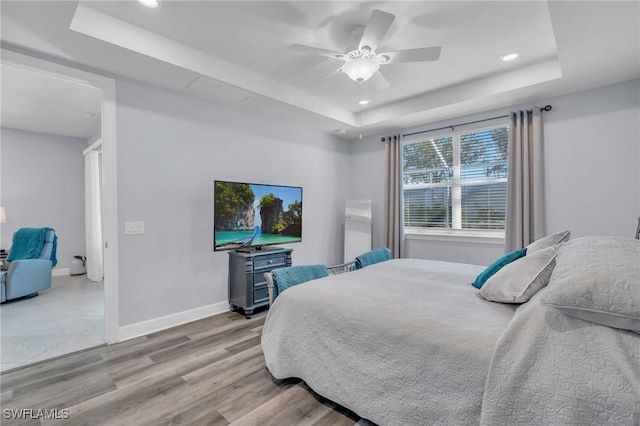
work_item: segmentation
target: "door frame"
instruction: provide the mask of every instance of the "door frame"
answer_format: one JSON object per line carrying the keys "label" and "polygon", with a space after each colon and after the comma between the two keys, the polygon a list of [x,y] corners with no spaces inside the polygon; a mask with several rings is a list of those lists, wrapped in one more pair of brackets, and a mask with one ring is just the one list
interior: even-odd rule
{"label": "door frame", "polygon": [[19,53],[2,48],[0,57],[2,62],[77,84],[96,88],[101,91],[101,122],[103,166],[103,203],[102,207],[103,219],[104,267],[105,321],[105,339],[108,344],[119,342],[118,247],[117,184],[117,174],[115,80],[104,76]]}

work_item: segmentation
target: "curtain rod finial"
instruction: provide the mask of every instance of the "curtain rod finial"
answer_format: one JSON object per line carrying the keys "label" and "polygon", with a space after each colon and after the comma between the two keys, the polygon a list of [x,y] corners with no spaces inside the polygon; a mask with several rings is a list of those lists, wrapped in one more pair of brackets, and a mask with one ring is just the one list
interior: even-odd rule
{"label": "curtain rod finial", "polygon": [[547,105],[545,106],[541,108],[540,107],[540,111],[547,111],[547,112],[552,110],[552,106],[551,105]]}

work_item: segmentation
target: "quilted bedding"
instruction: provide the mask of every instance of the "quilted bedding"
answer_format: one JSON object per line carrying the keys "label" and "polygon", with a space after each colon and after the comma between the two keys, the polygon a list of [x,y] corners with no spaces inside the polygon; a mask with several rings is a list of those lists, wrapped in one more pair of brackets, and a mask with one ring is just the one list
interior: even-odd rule
{"label": "quilted bedding", "polygon": [[[636,317],[640,308],[640,243],[636,240],[608,237],[585,237],[569,241],[559,253],[556,266],[547,287],[518,309],[511,323],[499,340],[490,367],[484,397],[481,421],[483,425],[617,425],[640,426],[640,334],[626,329],[618,329],[579,318],[603,321],[601,312],[610,312],[617,317]],[[592,314],[577,312],[578,318],[566,314],[556,308],[543,305],[550,300],[561,305],[580,306]],[[615,323],[630,325],[632,321],[619,321]],[[551,295],[560,294],[560,299]]]}
{"label": "quilted bedding", "polygon": [[280,295],[269,312],[262,334],[262,344],[267,366],[274,377],[281,379],[289,377],[300,377],[316,392],[356,412],[361,416],[381,425],[458,425],[477,424],[480,417],[483,392],[491,358],[497,340],[507,327],[514,313],[514,307],[485,301],[477,296],[477,291],[470,284],[483,267],[470,265],[412,259],[397,259],[373,265],[357,271],[316,280],[289,289]]}
{"label": "quilted bedding", "polygon": [[[569,316],[556,309],[540,304],[546,288],[519,307],[484,301],[469,284],[483,268],[471,265],[401,258],[374,265],[358,271],[321,279],[288,289],[272,306],[264,326],[262,341],[267,366],[275,378],[299,377],[318,393],[381,425],[602,425],[607,424],[640,426],[640,333],[612,328]],[[580,262],[580,269],[604,268],[610,276],[620,278],[628,271],[613,258],[609,261],[594,259]],[[602,271],[583,270],[590,276],[602,276]],[[563,268],[568,270],[577,268],[571,263]],[[552,276],[549,289],[553,287],[556,274]],[[587,239],[573,246],[589,244]]]}
{"label": "quilted bedding", "polygon": [[484,396],[481,425],[603,425],[640,426],[640,336],[634,332],[615,329],[568,316],[557,310],[540,305],[541,291],[518,310],[512,322],[498,342],[488,375]]}

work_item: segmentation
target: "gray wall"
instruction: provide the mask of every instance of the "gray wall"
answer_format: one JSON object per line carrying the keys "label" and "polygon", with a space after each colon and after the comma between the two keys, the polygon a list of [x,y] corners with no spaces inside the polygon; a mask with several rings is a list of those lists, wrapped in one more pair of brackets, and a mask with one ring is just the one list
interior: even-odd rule
{"label": "gray wall", "polygon": [[547,225],[550,230],[572,229],[572,237],[591,235],[609,235],[633,238],[640,213],[640,79],[548,100],[555,107],[545,120],[545,165],[547,172],[546,199],[548,207]]}
{"label": "gray wall", "polygon": [[9,249],[13,233],[18,229],[24,227],[53,227],[58,235],[57,268],[67,268],[73,255],[85,255],[84,179],[84,158],[82,154],[86,146],[86,140],[82,139],[11,129],[1,128],[1,205],[5,208],[8,222],[2,225],[1,248]]}
{"label": "gray wall", "polygon": [[[547,231],[552,232],[569,229],[574,237],[590,235],[633,236],[640,207],[640,79],[539,101],[536,105],[552,104],[553,110],[543,114],[545,170],[546,175]],[[384,146],[380,141],[380,136],[350,143],[352,176],[349,198],[372,198],[374,211],[374,246],[382,246],[384,187]],[[417,238],[409,238],[406,242],[406,256],[411,257],[480,264],[489,264],[504,252],[501,245],[426,240]],[[509,108],[404,130],[409,132],[506,114],[511,108]]]}
{"label": "gray wall", "polygon": [[[118,216],[120,229],[119,244],[119,302],[121,326],[227,301],[228,253],[213,251],[213,183],[215,179],[297,186],[303,186],[303,242],[291,245],[294,263],[337,263],[341,260],[343,212],[349,177],[348,142],[322,133],[309,131],[285,121],[277,121],[255,116],[239,110],[141,83],[119,78],[117,84]],[[124,222],[145,221],[145,235],[124,235]]]}

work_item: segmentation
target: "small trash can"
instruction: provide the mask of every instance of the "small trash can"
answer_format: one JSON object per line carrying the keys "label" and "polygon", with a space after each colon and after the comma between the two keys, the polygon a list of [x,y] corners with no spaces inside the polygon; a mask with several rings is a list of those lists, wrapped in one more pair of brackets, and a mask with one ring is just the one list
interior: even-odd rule
{"label": "small trash can", "polygon": [[70,275],[81,275],[86,273],[86,257],[77,255],[75,256],[74,256],[70,263]]}

